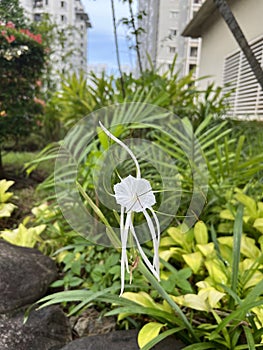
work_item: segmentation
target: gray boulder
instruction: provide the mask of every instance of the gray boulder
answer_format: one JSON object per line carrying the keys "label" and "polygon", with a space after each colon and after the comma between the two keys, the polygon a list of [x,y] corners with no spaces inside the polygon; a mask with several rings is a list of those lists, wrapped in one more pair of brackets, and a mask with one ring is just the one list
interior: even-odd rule
{"label": "gray boulder", "polygon": [[[128,350],[139,350],[137,342],[137,331],[133,330],[128,331],[117,331],[106,334],[103,334],[94,336],[90,336],[78,339],[64,346],[61,350],[119,350],[123,349]],[[161,342],[152,349],[155,350],[178,350],[182,349],[185,345],[180,342],[173,337],[169,337]]]}
{"label": "gray boulder", "polygon": [[24,313],[25,309],[14,313],[12,316],[0,315],[0,350],[59,350],[72,339],[71,334],[71,329],[67,318],[59,307],[55,306],[50,306],[39,310],[31,312],[27,321],[24,325]]}
{"label": "gray boulder", "polygon": [[28,248],[12,245],[0,239],[0,293],[1,297],[0,302],[0,314],[4,314],[21,307],[35,302],[45,294],[50,283],[55,280],[57,276],[56,265],[51,259],[35,249]]}

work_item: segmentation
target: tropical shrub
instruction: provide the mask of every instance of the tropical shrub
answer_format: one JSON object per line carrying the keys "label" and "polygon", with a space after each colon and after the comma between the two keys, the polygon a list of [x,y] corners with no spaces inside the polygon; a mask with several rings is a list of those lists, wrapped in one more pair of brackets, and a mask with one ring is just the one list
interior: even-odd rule
{"label": "tropical shrub", "polygon": [[149,349],[165,337],[175,333],[187,345],[184,349],[247,349],[261,346],[262,326],[262,270],[263,253],[258,248],[255,240],[248,240],[242,229],[243,208],[239,205],[236,216],[233,237],[223,237],[215,238],[213,242],[209,237],[210,230],[204,223],[198,222],[195,227],[186,233],[181,231],[180,227],[169,228],[168,235],[162,238],[160,256],[166,259],[161,259],[162,265],[161,284],[155,279],[144,265],[140,262],[138,267],[143,276],[152,285],[148,290],[136,292],[125,292],[121,298],[113,294],[115,287],[110,288],[95,294],[89,290],[61,292],[43,298],[40,302],[43,306],[65,301],[81,302],[71,309],[71,314],[80,310],[95,301],[113,303],[115,307],[105,315],[118,315],[119,322],[129,316],[141,314],[151,318],[140,331],[138,340],[141,349],[145,350]]}
{"label": "tropical shrub", "polygon": [[[32,33],[28,28],[16,28],[12,22],[1,23],[0,28],[0,73],[1,77],[0,108],[0,151],[3,147],[3,141],[10,137],[16,139],[23,135],[28,135],[37,121],[37,116],[43,112],[43,101],[38,98],[40,88],[38,82],[41,76],[45,61],[45,49],[42,43],[41,35]],[[0,162],[0,172],[3,172],[1,160]]]}
{"label": "tropical shrub", "polygon": [[[190,92],[180,91],[188,85],[184,81],[177,94],[169,95],[162,84],[135,90],[131,105],[127,103],[124,108],[114,106],[115,113],[107,111],[106,125],[117,138],[139,137],[150,141],[156,147],[150,155],[144,151],[153,164],[161,164],[162,168],[169,169],[168,174],[170,189],[180,184],[182,188],[181,207],[166,233],[162,235],[160,252],[161,262],[161,283],[155,279],[141,261],[135,263],[135,276],[132,286],[126,285],[127,291],[121,298],[116,295],[119,291],[119,271],[110,263],[119,257],[116,252],[108,261],[109,248],[94,249],[90,243],[86,243],[69,234],[66,248],[59,249],[56,255],[63,271],[62,278],[53,285],[70,289],[77,285],[80,290],[70,290],[45,297],[41,302],[43,306],[66,301],[71,303],[69,314],[80,312],[93,303],[105,303],[114,307],[107,315],[119,315],[119,322],[135,315],[143,315],[140,324],[145,324],[139,335],[140,347],[146,350],[165,337],[174,333],[188,345],[187,349],[243,349],[261,346],[261,310],[262,269],[259,233],[252,238],[242,232],[243,214],[241,209],[236,209],[235,195],[237,187],[248,189],[261,188],[257,181],[262,171],[262,154],[260,146],[256,150],[249,147],[249,138],[235,131],[228,121],[216,120],[214,116],[226,107],[220,102],[216,113],[212,101],[207,109],[197,98],[194,87],[192,92],[195,97],[185,96],[186,103],[180,105],[180,98]],[[58,160],[55,175],[62,185],[60,195],[72,212],[78,215],[80,207],[74,202],[75,208],[70,201],[74,196],[76,184],[85,210],[105,224],[108,232],[119,222],[118,214],[100,204],[98,188],[103,187],[104,182],[93,182],[110,167],[109,159],[102,156],[112,143],[98,128],[100,97],[107,99],[103,103],[121,102],[121,94],[115,93],[103,76],[101,82],[106,94],[98,93],[95,80],[92,93],[87,91],[91,88],[84,82],[80,86],[75,76],[71,84],[64,86],[61,93],[53,97],[60,101],[59,119],[65,123],[65,129],[70,128],[90,108],[91,113],[87,124],[80,124],[64,139],[63,148],[69,148],[73,160],[59,164],[68,166],[66,174],[60,171]],[[183,222],[194,188],[193,168],[198,176],[198,197],[195,203],[207,201],[204,211],[187,212],[195,219],[203,218],[189,231]],[[168,109],[180,111],[180,122],[160,112],[158,116],[163,125],[158,125],[152,112],[147,114],[137,101],[168,105],[168,101],[179,101],[177,105],[172,102]],[[152,180],[153,189],[161,190],[163,185],[156,169],[145,162],[142,167],[144,175]],[[218,231],[224,217],[218,214],[226,209],[232,209],[230,218],[235,218],[235,225],[230,228],[227,237]],[[117,165],[117,175],[110,178],[110,190],[118,175],[123,178],[133,171],[130,161],[125,161],[124,165]],[[65,225],[61,213],[57,212],[56,220],[62,232],[72,232],[70,226]],[[42,158],[55,157],[53,145],[41,154]],[[54,182],[51,177],[43,186],[54,191]],[[169,162],[160,157],[159,151],[170,155]],[[152,255],[151,244],[145,246],[148,256]],[[206,95],[207,101],[213,97],[211,88]],[[98,280],[103,281],[103,289],[96,285]],[[91,233],[96,229],[92,224],[88,227]],[[50,221],[50,233],[55,228]],[[130,261],[134,263],[133,251]],[[74,167],[77,163],[78,167],[77,174]],[[189,118],[183,115],[189,111]],[[105,265],[109,266],[109,270],[105,271]],[[176,178],[177,183],[171,181]]]}

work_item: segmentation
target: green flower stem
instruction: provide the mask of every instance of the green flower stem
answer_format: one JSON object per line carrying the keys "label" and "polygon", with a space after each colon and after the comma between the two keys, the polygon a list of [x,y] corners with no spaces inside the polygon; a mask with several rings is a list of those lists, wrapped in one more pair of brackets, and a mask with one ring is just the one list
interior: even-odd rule
{"label": "green flower stem", "polygon": [[121,247],[121,243],[114,230],[111,226],[106,218],[102,212],[96,205],[88,195],[85,191],[81,185],[77,180],[76,182],[77,186],[80,192],[83,197],[94,211],[99,218],[100,218],[101,222],[105,224],[106,228],[106,232],[109,238],[115,249],[117,249]]}

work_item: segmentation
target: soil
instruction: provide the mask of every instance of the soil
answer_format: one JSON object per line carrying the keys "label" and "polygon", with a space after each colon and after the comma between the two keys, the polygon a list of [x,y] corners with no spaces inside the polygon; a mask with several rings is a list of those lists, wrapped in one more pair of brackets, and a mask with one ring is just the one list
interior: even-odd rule
{"label": "soil", "polygon": [[14,181],[14,185],[10,187],[9,192],[13,192],[13,197],[11,197],[10,202],[16,205],[17,207],[9,218],[2,218],[0,221],[0,230],[7,229],[12,229],[18,226],[18,225],[27,215],[31,215],[31,209],[40,201],[39,193],[37,193],[37,186],[42,182],[43,182],[47,175],[42,171],[36,170],[31,173],[30,176],[27,176],[26,172],[14,166],[7,165],[5,168],[5,179]]}

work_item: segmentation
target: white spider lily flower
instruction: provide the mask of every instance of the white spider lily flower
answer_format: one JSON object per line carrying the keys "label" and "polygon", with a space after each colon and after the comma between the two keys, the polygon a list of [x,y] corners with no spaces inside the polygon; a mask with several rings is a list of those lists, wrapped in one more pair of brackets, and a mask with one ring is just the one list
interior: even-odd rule
{"label": "white spider lily flower", "polygon": [[[129,271],[127,252],[127,244],[129,233],[131,233],[135,241],[143,260],[155,277],[159,280],[159,257],[158,253],[160,238],[160,226],[158,218],[152,207],[156,202],[156,200],[149,181],[142,178],[138,161],[130,148],[113,135],[99,122],[101,128],[108,136],[126,150],[134,161],[136,168],[136,177],[130,175],[123,179],[122,179],[120,183],[114,185],[114,190],[116,202],[121,206],[120,223],[120,233],[122,246],[121,261],[121,290],[120,295],[122,295],[125,283],[125,267],[129,274]],[[151,263],[141,246],[133,225],[132,218],[132,213],[141,213],[144,215],[152,238],[154,251],[153,263]],[[152,216],[150,216],[147,210],[149,210]]]}
{"label": "white spider lily flower", "polygon": [[124,179],[119,183],[114,186],[115,197],[117,203],[126,208],[126,213],[129,211],[137,212],[141,212],[146,209],[152,207],[156,202],[154,194],[153,194],[151,186],[148,180],[140,178],[136,178],[130,175]]}

